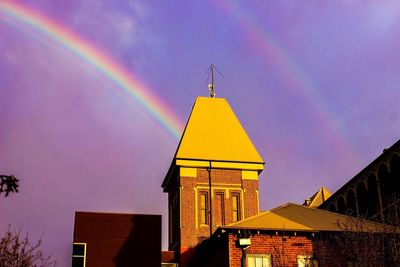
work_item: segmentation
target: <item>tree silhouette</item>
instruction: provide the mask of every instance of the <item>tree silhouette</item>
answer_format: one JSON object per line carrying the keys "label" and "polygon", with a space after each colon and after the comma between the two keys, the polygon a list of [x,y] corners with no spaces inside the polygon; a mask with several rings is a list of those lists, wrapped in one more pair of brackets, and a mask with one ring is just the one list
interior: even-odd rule
{"label": "tree silhouette", "polygon": [[19,184],[19,179],[12,175],[8,176],[9,175],[0,175],[0,194],[3,193],[5,193],[5,197],[7,197],[11,191],[12,192],[14,193],[20,191],[18,190]]}
{"label": "tree silhouette", "polygon": [[46,256],[42,251],[40,247],[42,242],[40,239],[37,243],[30,243],[28,237],[28,233],[24,236],[21,235],[21,229],[17,230],[12,230],[10,225],[8,229],[0,239],[0,267],[47,267],[56,266],[56,262],[52,258],[51,256]]}

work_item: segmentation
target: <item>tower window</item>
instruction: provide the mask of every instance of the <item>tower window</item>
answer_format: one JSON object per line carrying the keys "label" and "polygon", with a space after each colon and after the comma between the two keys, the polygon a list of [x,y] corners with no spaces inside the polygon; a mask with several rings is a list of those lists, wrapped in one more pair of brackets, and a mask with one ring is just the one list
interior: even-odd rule
{"label": "tower window", "polygon": [[239,221],[241,219],[240,216],[240,201],[239,194],[236,194],[236,193],[232,195],[232,206],[233,218],[233,222]]}
{"label": "tower window", "polygon": [[200,223],[203,224],[208,224],[208,194],[205,192],[201,192],[200,195]]}
{"label": "tower window", "polygon": [[220,192],[217,192],[215,195],[215,199],[213,207],[215,207],[215,209],[213,212],[213,220],[215,220],[215,224],[216,226],[220,226],[225,225],[224,203],[224,193]]}

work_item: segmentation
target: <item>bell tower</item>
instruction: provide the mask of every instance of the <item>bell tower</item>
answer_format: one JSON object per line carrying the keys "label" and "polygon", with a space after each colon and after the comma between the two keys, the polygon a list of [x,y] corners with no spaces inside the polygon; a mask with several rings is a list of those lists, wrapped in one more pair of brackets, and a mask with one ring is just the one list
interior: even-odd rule
{"label": "bell tower", "polygon": [[258,183],[258,176],[264,168],[264,162],[240,123],[227,101],[223,98],[205,97],[197,97],[176,152],[162,185],[163,191],[168,193],[169,227],[169,250],[174,250],[182,266],[185,266],[193,248],[203,240],[209,237],[219,226],[229,224],[257,214],[259,210]]}

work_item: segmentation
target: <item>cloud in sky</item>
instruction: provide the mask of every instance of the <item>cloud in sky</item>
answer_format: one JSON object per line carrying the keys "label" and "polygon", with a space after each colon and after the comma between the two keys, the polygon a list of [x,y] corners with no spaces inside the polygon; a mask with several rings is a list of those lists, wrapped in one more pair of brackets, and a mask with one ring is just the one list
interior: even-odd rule
{"label": "cloud in sky", "polygon": [[374,24],[377,26],[378,30],[384,31],[389,30],[393,27],[398,27],[397,23],[398,17],[400,13],[400,3],[397,1],[379,1],[377,2],[373,1],[370,6],[371,17]]}
{"label": "cloud in sky", "polygon": [[[137,10],[133,4],[129,4],[126,9],[119,9],[115,8],[111,5],[106,5],[105,1],[88,0],[90,1],[80,1],[75,9],[73,14],[70,19],[72,26],[82,30],[82,32],[96,43],[102,43],[106,45],[112,44],[112,49],[115,51],[125,51],[131,49],[138,40],[138,31],[137,22],[141,17],[144,12],[138,14]],[[109,10],[106,12],[102,12],[105,10]]]}

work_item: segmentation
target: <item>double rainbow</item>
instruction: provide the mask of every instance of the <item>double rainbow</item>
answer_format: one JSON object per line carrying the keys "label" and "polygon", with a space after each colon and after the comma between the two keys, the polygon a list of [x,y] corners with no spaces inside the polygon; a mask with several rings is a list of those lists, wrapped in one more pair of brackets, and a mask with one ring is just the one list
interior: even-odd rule
{"label": "double rainbow", "polygon": [[361,162],[360,154],[347,139],[341,128],[340,123],[323,99],[319,93],[319,89],[301,65],[297,63],[284,47],[268,30],[264,24],[262,25],[254,18],[258,17],[249,10],[246,10],[250,13],[246,15],[240,2],[225,0],[211,0],[212,4],[219,10],[226,14],[229,17],[235,18],[246,33],[246,39],[256,50],[259,56],[268,63],[273,63],[277,71],[283,77],[285,82],[305,99],[313,110],[320,123],[326,130],[325,132],[335,144],[344,148],[356,161]]}
{"label": "double rainbow", "polygon": [[18,22],[35,30],[60,45],[83,61],[90,65],[103,75],[109,79],[138,103],[170,133],[175,139],[179,139],[183,126],[181,122],[169,107],[156,95],[147,87],[140,82],[139,79],[114,60],[108,55],[87,41],[82,37],[51,19],[42,15],[27,7],[17,2],[5,1],[0,1],[0,22],[3,18],[7,18],[6,23]]}

